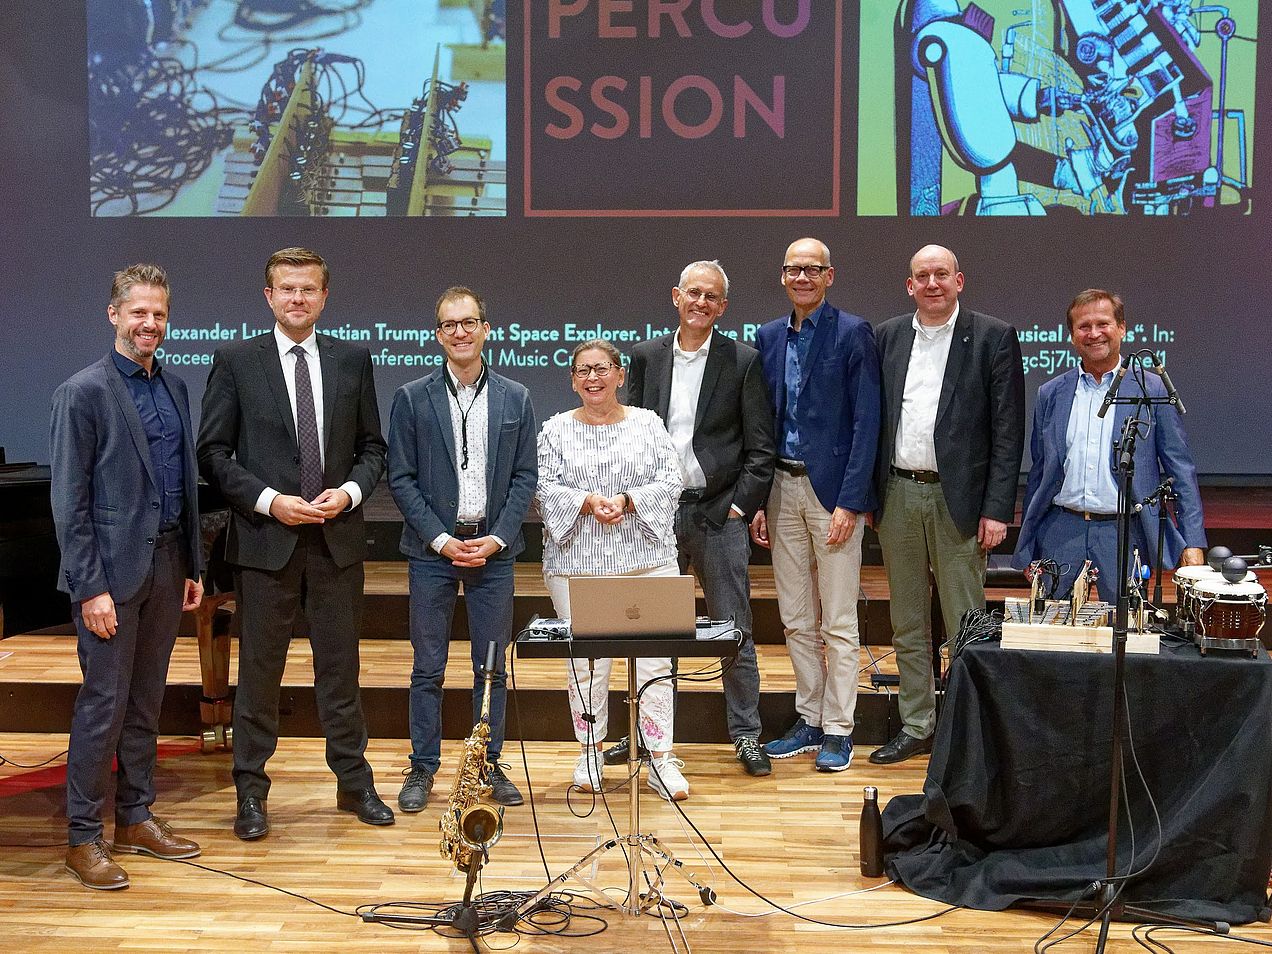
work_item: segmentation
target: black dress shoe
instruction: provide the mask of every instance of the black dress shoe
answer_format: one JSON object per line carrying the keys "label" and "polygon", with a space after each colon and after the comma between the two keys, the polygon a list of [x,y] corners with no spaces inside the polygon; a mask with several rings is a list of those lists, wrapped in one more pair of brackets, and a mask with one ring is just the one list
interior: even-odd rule
{"label": "black dress shoe", "polygon": [[415,813],[423,810],[426,805],[434,783],[434,775],[421,766],[413,766],[404,772],[406,776],[398,797],[399,810],[409,813]]}
{"label": "black dress shoe", "polygon": [[903,730],[885,745],[869,755],[869,762],[876,764],[891,764],[903,761],[918,755],[932,752],[932,736],[922,739],[918,739],[910,735]]}
{"label": "black dress shoe", "polygon": [[236,836],[243,840],[253,840],[258,839],[268,834],[270,827],[264,802],[259,798],[252,796],[240,798],[237,804],[237,811],[233,829]]}
{"label": "black dress shoe", "polygon": [[373,787],[369,787],[358,790],[342,791],[337,792],[337,810],[355,813],[361,822],[372,825],[390,825],[394,823],[394,813],[380,798]]}
{"label": "black dress shoe", "polygon": [[499,804],[506,806],[517,806],[523,804],[524,798],[515,785],[504,773],[503,766],[496,762],[490,762],[488,771],[487,782],[491,787],[491,798]]}
{"label": "black dress shoe", "polygon": [[[628,737],[623,737],[614,745],[604,750],[601,756],[605,765],[620,765],[628,763],[630,742]],[[638,758],[643,761],[648,761],[650,752],[643,746],[639,746],[638,751]]]}

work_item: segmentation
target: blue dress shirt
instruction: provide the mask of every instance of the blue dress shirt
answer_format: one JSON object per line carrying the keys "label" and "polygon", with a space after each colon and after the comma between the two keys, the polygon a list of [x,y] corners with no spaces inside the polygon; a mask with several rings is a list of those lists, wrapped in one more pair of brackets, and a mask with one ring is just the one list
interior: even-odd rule
{"label": "blue dress shirt", "polygon": [[143,367],[115,350],[112,356],[136,407],[147,439],[155,476],[159,484],[161,512],[160,530],[164,531],[178,527],[183,512],[184,492],[183,426],[177,408],[163,378],[160,364],[155,361],[153,374],[148,375]]}
{"label": "blue dress shirt", "polygon": [[1115,414],[1109,413],[1101,420],[1096,415],[1112,382],[1115,371],[1110,369],[1097,381],[1091,373],[1080,371],[1067,428],[1063,483],[1053,502],[1059,506],[1096,513],[1112,514],[1117,512],[1118,488],[1110,464]]}
{"label": "blue dress shirt", "polygon": [[824,301],[822,306],[803,320],[797,332],[788,316],[784,373],[784,384],[785,396],[779,457],[795,461],[804,461],[804,451],[801,443],[796,419],[802,374],[821,313],[826,306]]}

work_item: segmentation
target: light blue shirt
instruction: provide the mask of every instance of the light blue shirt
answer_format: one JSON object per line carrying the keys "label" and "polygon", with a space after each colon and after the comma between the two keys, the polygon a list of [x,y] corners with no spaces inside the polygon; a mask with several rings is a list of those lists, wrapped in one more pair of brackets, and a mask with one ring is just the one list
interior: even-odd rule
{"label": "light blue shirt", "polygon": [[1110,412],[1101,420],[1096,415],[1115,376],[1115,369],[1107,372],[1097,381],[1091,373],[1080,371],[1066,433],[1066,451],[1063,483],[1053,502],[1059,506],[1096,513],[1112,514],[1117,512],[1118,487],[1110,465],[1115,413]]}

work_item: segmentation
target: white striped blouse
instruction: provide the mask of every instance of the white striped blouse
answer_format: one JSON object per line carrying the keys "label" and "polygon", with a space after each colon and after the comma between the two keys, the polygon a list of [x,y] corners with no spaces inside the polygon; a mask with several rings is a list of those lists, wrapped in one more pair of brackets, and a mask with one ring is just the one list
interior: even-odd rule
{"label": "white striped blouse", "polygon": [[[572,412],[559,413],[545,422],[538,438],[538,500],[544,528],[544,575],[614,575],[652,567],[677,560],[673,521],[683,484],[679,463],[670,437],[657,413],[629,406],[625,420],[613,424],[592,425],[576,420]],[[625,492],[630,495],[636,512],[626,514],[618,525],[605,525],[579,510],[588,494],[597,493],[609,498]]]}

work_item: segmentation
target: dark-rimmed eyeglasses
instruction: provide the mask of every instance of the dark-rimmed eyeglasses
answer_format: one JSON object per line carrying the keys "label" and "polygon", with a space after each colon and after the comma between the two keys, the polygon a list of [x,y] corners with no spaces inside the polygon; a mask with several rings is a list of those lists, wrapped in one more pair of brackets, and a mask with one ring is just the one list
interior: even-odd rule
{"label": "dark-rimmed eyeglasses", "polygon": [[481,323],[481,319],[469,317],[459,321],[450,320],[439,322],[437,326],[439,332],[447,336],[453,336],[460,327],[467,333],[474,333]]}
{"label": "dark-rimmed eyeglasses", "polygon": [[782,271],[787,278],[796,279],[800,276],[801,272],[810,279],[815,280],[819,278],[823,273],[828,271],[832,266],[819,264],[805,265],[783,264]]}

